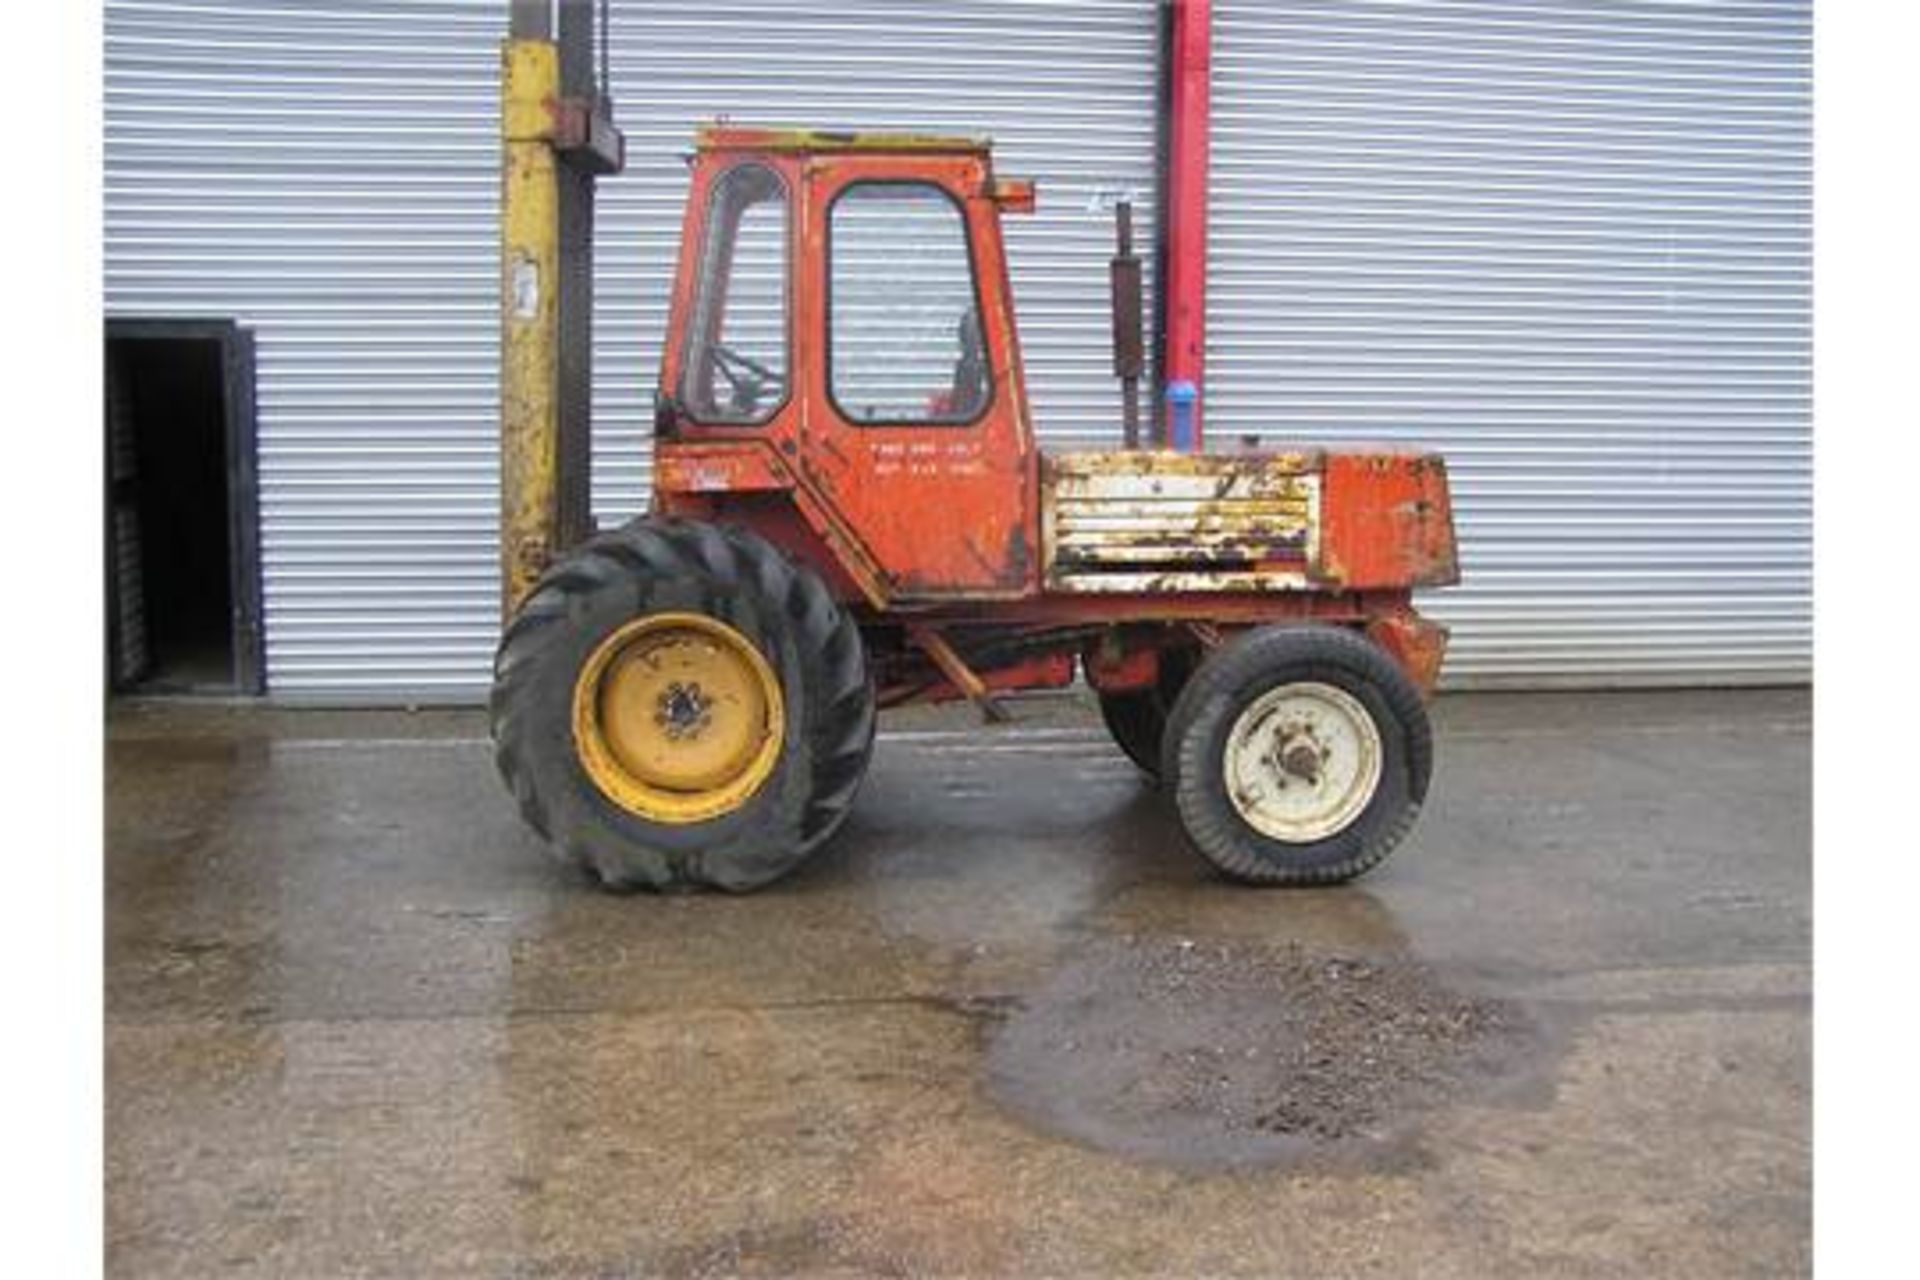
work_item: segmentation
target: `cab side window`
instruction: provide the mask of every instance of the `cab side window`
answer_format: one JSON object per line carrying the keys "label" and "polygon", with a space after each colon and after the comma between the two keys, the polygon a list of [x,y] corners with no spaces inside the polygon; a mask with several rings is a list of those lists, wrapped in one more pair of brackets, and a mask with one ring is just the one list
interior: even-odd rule
{"label": "cab side window", "polygon": [[875,181],[852,183],[833,200],[828,217],[828,365],[830,394],[842,415],[855,425],[965,423],[976,420],[992,400],[992,384],[982,336],[976,285],[962,209],[943,189],[929,183]]}
{"label": "cab side window", "polygon": [[779,173],[763,165],[746,162],[727,171],[714,182],[697,277],[695,297],[683,353],[679,399],[695,421],[722,424],[757,425],[768,421],[788,397],[787,223],[788,193]]}

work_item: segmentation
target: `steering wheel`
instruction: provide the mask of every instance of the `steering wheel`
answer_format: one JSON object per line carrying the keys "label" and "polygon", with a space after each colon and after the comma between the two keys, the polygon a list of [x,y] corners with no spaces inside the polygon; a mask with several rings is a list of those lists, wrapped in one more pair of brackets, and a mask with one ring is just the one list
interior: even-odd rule
{"label": "steering wheel", "polygon": [[714,369],[724,377],[732,389],[731,407],[734,412],[751,416],[756,410],[763,390],[769,387],[778,390],[784,386],[784,378],[781,373],[716,341],[709,348]]}

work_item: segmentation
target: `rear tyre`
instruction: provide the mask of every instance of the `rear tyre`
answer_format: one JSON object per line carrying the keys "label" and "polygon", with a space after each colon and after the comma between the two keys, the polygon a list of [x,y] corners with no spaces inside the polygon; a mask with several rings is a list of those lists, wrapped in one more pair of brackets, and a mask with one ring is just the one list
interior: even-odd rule
{"label": "rear tyre", "polygon": [[1351,880],[1382,861],[1410,831],[1426,795],[1432,764],[1431,729],[1419,691],[1382,651],[1355,633],[1323,626],[1270,626],[1244,633],[1207,658],[1175,702],[1164,741],[1162,773],[1190,841],[1202,855],[1232,877],[1257,883],[1305,885]]}
{"label": "rear tyre", "polygon": [[1171,709],[1194,670],[1197,660],[1191,649],[1170,649],[1162,651],[1159,672],[1155,685],[1142,689],[1098,693],[1104,723],[1116,744],[1149,779],[1157,780],[1161,772],[1163,738]]}
{"label": "rear tyre", "polygon": [[564,860],[589,869],[610,889],[697,887],[750,891],[791,871],[830,836],[846,816],[869,763],[875,723],[874,693],[858,631],[815,574],[748,530],[697,522],[643,519],[593,539],[545,573],[507,628],[497,653],[490,711],[497,766],[528,822]]}

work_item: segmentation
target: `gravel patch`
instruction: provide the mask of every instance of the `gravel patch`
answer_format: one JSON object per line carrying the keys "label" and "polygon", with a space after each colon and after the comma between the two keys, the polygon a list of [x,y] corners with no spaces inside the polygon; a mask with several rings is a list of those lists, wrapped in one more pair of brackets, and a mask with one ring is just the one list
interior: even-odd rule
{"label": "gravel patch", "polygon": [[1298,947],[1138,938],[1105,940],[1082,951],[1018,1004],[991,1035],[986,1058],[987,1089],[1001,1104],[1037,1127],[1128,1156],[1199,1166],[1277,1163],[1318,1156],[1367,1157],[1399,1150],[1419,1115],[1511,1082],[1538,1056],[1539,1030],[1516,1004],[1454,990],[1429,968],[1405,958],[1331,954]]}

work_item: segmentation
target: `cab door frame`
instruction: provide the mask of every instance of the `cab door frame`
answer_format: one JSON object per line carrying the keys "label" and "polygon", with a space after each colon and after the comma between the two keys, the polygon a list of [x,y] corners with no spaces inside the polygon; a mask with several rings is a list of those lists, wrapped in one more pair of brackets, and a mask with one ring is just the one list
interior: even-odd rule
{"label": "cab door frame", "polygon": [[[982,154],[904,156],[848,154],[809,158],[802,178],[797,300],[803,389],[798,465],[804,481],[866,549],[888,596],[903,602],[1027,597],[1038,589],[1037,459],[1032,442],[990,164]],[[990,385],[986,407],[969,422],[855,423],[842,412],[830,387],[832,211],[836,200],[852,187],[875,183],[922,185],[941,191],[958,209],[969,258]]]}

